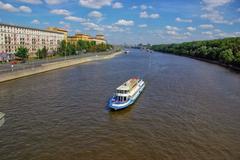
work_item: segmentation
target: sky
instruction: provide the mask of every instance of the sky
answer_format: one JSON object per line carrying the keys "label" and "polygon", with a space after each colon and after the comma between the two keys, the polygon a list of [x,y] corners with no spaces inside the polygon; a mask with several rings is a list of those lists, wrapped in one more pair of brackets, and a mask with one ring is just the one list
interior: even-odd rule
{"label": "sky", "polygon": [[140,43],[147,44],[154,44],[177,43],[188,41],[211,39],[215,39],[227,37],[240,37],[240,0],[0,0],[0,23],[12,24],[43,29],[52,26],[63,28],[69,31],[69,34],[72,35],[77,32],[89,34],[93,36],[97,34],[104,34],[108,42],[112,44],[127,44],[131,45]]}

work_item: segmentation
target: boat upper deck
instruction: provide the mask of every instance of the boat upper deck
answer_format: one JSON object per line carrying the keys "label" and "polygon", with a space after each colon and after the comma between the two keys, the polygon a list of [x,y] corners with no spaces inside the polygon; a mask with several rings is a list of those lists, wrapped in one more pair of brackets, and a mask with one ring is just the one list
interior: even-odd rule
{"label": "boat upper deck", "polygon": [[138,83],[139,79],[140,78],[132,78],[130,79],[117,88],[117,90],[124,91],[129,91],[130,90]]}

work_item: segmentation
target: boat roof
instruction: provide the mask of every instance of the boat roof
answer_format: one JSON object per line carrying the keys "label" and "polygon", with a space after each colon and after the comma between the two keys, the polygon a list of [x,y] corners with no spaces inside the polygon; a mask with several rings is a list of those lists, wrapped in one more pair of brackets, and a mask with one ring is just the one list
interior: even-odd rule
{"label": "boat roof", "polygon": [[130,90],[128,89],[132,88],[132,86],[136,84],[138,82],[139,78],[132,78],[130,79],[118,87],[117,90]]}

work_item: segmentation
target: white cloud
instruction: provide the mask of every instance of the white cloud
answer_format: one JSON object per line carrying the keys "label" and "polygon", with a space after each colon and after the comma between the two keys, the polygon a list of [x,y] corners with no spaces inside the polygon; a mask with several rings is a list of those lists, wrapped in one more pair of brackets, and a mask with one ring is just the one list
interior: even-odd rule
{"label": "white cloud", "polygon": [[233,1],[234,0],[202,0],[203,5],[204,5],[203,9],[207,10],[211,10],[217,7],[219,7],[227,4]]}
{"label": "white cloud", "polygon": [[179,27],[172,26],[166,25],[168,26],[165,26],[166,31],[165,32],[166,34],[171,36],[175,36],[175,38],[180,37],[178,38],[183,37],[178,33],[176,32],[181,29],[177,28]]}
{"label": "white cloud", "polygon": [[23,12],[30,13],[32,12],[31,8],[30,8],[26,6],[21,6],[20,5],[19,10]]}
{"label": "white cloud", "polygon": [[182,35],[188,36],[188,37],[192,35],[190,32],[187,32]]}
{"label": "white cloud", "polygon": [[190,26],[186,28],[187,30],[191,32],[196,31],[196,28]]}
{"label": "white cloud", "polygon": [[139,7],[135,5],[130,8],[132,9],[137,9]]}
{"label": "white cloud", "polygon": [[145,11],[141,12],[140,13],[140,18],[148,18],[149,17],[147,12]]}
{"label": "white cloud", "polygon": [[105,27],[108,31],[115,32],[122,32],[126,31],[126,30],[115,25],[106,25]]}
{"label": "white cloud", "polygon": [[63,21],[59,21],[59,25],[60,24],[62,25],[66,23]]}
{"label": "white cloud", "polygon": [[160,17],[159,14],[155,13],[154,14],[150,14],[149,17],[149,18],[156,19]]}
{"label": "white cloud", "polygon": [[137,26],[141,28],[145,28],[149,25],[145,24],[141,24]]}
{"label": "white cloud", "polygon": [[17,0],[17,1],[31,4],[42,4],[42,1],[40,0]]}
{"label": "white cloud", "polygon": [[143,4],[139,7],[143,10],[145,10],[149,7]]}
{"label": "white cloud", "polygon": [[36,19],[35,19],[30,23],[35,24],[40,24],[40,21]]}
{"label": "white cloud", "polygon": [[207,12],[201,15],[200,17],[204,19],[207,19],[214,23],[230,24],[233,24],[233,22],[226,20],[224,18],[221,13],[217,10],[214,10]]}
{"label": "white cloud", "polygon": [[32,12],[31,8],[30,8],[26,6],[20,6],[19,8],[15,7],[12,5],[8,3],[4,3],[0,1],[0,9],[4,10],[8,12],[20,12],[31,13]]}
{"label": "white cloud", "polygon": [[46,3],[50,5],[57,5],[68,1],[66,0],[45,0]]}
{"label": "white cloud", "polygon": [[63,9],[53,9],[55,10],[51,10],[50,13],[58,15],[69,16],[72,14],[67,10]]}
{"label": "white cloud", "polygon": [[166,32],[168,35],[172,35],[173,36],[178,35],[176,31],[172,30],[167,30]]}
{"label": "white cloud", "polygon": [[170,31],[173,30],[171,31],[176,31],[181,30],[177,27],[173,26],[166,25],[168,26],[165,26],[165,29]]}
{"label": "white cloud", "polygon": [[98,11],[93,11],[89,13],[88,16],[90,17],[97,18],[101,18],[102,17],[102,13]]}
{"label": "white cloud", "polygon": [[204,19],[207,19],[214,23],[229,24],[229,25],[233,24],[233,22],[225,19],[223,15],[223,14],[224,13],[219,11],[219,7],[221,7],[228,4],[234,0],[202,0],[202,10],[204,10],[204,15],[203,13],[200,17]]}
{"label": "white cloud", "polygon": [[133,26],[134,25],[134,21],[130,20],[127,20],[122,19],[118,20],[115,24],[117,25],[124,26]]}
{"label": "white cloud", "polygon": [[192,35],[190,34],[192,33],[188,32],[181,34],[177,32],[180,30],[178,27],[172,26],[166,25],[168,26],[165,26],[166,31],[165,32],[166,34],[170,36],[174,39],[184,39],[190,36]]}
{"label": "white cloud", "polygon": [[83,22],[87,21],[83,18],[72,16],[68,16],[64,18],[66,20],[76,22]]}
{"label": "white cloud", "polygon": [[112,8],[117,9],[123,8],[123,7],[122,3],[118,2],[116,2],[112,4]]}
{"label": "white cloud", "polygon": [[192,19],[183,19],[179,17],[177,17],[176,20],[177,22],[181,22],[192,23]]}
{"label": "white cloud", "polygon": [[223,32],[219,29],[214,29],[214,32],[219,32],[217,33]]}
{"label": "white cloud", "polygon": [[64,29],[69,31],[71,27],[70,24],[65,24],[63,27]]}
{"label": "white cloud", "polygon": [[104,6],[110,6],[112,2],[112,0],[79,0],[80,5],[88,8],[100,9],[101,8]]}
{"label": "white cloud", "polygon": [[149,18],[156,19],[160,17],[160,15],[156,13],[152,14],[148,14],[146,11],[142,11],[141,13],[140,11],[140,16],[139,14],[140,18]]}
{"label": "white cloud", "polygon": [[201,29],[213,29],[215,27],[211,24],[203,24],[199,26]]}
{"label": "white cloud", "polygon": [[204,35],[212,36],[214,34],[210,31],[206,31],[204,32],[200,32]]}
{"label": "white cloud", "polygon": [[[143,4],[138,7],[142,10],[150,9],[154,9],[153,8],[151,5],[148,6],[144,4]],[[137,5],[136,8],[138,8]]]}
{"label": "white cloud", "polygon": [[84,23],[80,23],[87,28],[84,29],[89,30],[102,31],[104,30],[104,28],[94,23],[90,22],[86,22]]}
{"label": "white cloud", "polygon": [[0,1],[0,9],[10,12],[18,12],[19,10],[19,9],[8,3],[4,3]]}
{"label": "white cloud", "polygon": [[234,35],[236,36],[240,36],[240,32],[235,32]]}

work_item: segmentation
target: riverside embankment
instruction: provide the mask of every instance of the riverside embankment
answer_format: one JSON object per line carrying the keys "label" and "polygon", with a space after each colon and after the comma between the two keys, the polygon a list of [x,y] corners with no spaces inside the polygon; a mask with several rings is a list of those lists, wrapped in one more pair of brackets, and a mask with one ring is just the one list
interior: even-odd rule
{"label": "riverside embankment", "polygon": [[0,74],[0,83],[3,82],[15,79],[32,75],[53,70],[70,66],[88,62],[100,60],[109,59],[114,57],[122,53],[122,51],[119,51],[114,53],[106,55],[100,55],[102,54],[86,57],[82,58],[78,58],[66,60],[55,62],[53,62],[42,64],[39,66],[31,68],[9,72],[3,73]]}

